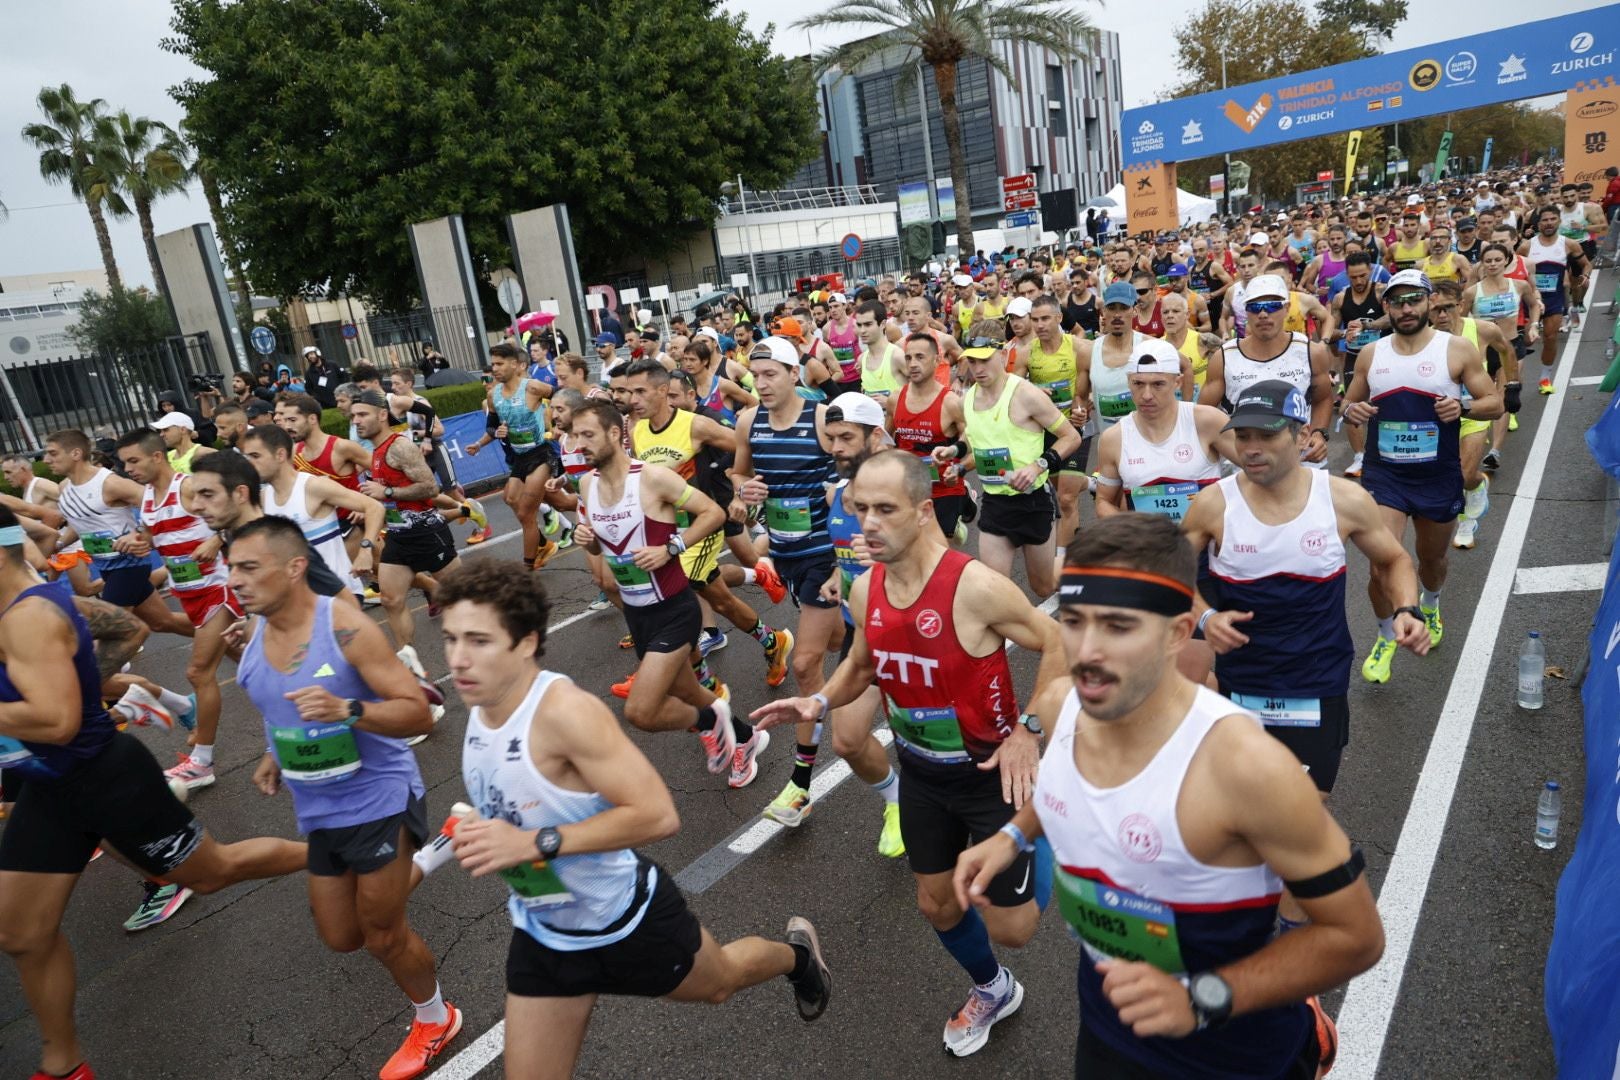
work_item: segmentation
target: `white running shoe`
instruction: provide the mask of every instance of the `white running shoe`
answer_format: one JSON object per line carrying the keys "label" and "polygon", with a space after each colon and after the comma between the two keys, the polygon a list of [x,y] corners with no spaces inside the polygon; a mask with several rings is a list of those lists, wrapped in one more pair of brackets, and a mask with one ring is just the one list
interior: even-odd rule
{"label": "white running shoe", "polygon": [[1364,453],[1356,453],[1351,462],[1346,468],[1343,475],[1347,477],[1354,478],[1360,477],[1362,473]]}
{"label": "white running shoe", "polygon": [[1478,523],[1475,518],[1463,517],[1458,523],[1452,543],[1453,547],[1460,549],[1474,549]]}
{"label": "white running shoe", "polygon": [[404,644],[397,652],[398,658],[419,678],[426,678],[426,672],[413,646]]}
{"label": "white running shoe", "polygon": [[943,1035],[945,1048],[956,1057],[965,1057],[978,1051],[987,1043],[991,1026],[1016,1012],[1021,1005],[1024,994],[1023,986],[1008,972],[1010,988],[999,1000],[975,987],[963,1008],[946,1024]]}
{"label": "white running shoe", "polygon": [[1474,489],[1465,491],[1463,515],[1476,521],[1487,513],[1490,505],[1489,492],[1489,477],[1483,477],[1480,484]]}

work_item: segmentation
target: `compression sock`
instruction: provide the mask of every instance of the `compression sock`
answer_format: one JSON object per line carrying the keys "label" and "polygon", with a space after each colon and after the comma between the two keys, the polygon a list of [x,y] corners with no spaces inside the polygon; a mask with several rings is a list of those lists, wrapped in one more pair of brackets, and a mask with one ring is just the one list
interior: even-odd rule
{"label": "compression sock", "polygon": [[447,1022],[449,1018],[439,985],[436,983],[434,993],[431,999],[423,1003],[412,1003],[415,1010],[415,1019],[419,1022],[432,1025],[441,1025]]}
{"label": "compression sock", "polygon": [[1049,842],[1044,835],[1034,840],[1033,865],[1033,877],[1034,897],[1039,912],[1044,912],[1050,900],[1054,884],[1054,873],[1055,857]]}
{"label": "compression sock", "polygon": [[1395,640],[1396,634],[1394,627],[1394,619],[1392,615],[1391,617],[1379,620],[1378,633],[1379,637],[1392,641]]}
{"label": "compression sock", "polygon": [[167,711],[178,719],[192,708],[192,703],[187,697],[160,687],[158,697],[160,705]]}
{"label": "compression sock", "polygon": [[747,632],[768,652],[776,646],[776,636],[775,631],[760,620],[756,620],[755,625]]}
{"label": "compression sock", "polygon": [[803,789],[809,788],[820,739],[822,735],[822,724],[818,722],[814,727],[810,745],[796,744],[794,763],[790,781]]}
{"label": "compression sock", "polygon": [[1001,969],[994,955],[988,931],[977,909],[969,909],[955,926],[945,931],[934,929],[940,942],[966,972],[977,986],[985,986],[998,978]]}
{"label": "compression sock", "polygon": [[195,763],[202,766],[213,766],[214,745],[195,744],[190,748],[189,757]]}
{"label": "compression sock", "polygon": [[693,730],[701,732],[711,731],[717,722],[717,715],[714,709],[708,705],[697,709],[697,717]]}
{"label": "compression sock", "polygon": [[1423,589],[1420,593],[1420,606],[1428,608],[1438,608],[1440,600],[1440,592]]}
{"label": "compression sock", "polygon": [[716,679],[705,660],[700,657],[692,666],[692,670],[698,681],[703,687],[713,692],[713,688],[718,684]]}
{"label": "compression sock", "polygon": [[885,802],[891,804],[897,804],[899,791],[899,776],[891,766],[889,771],[882,780],[875,784],[870,785],[874,791],[881,795]]}
{"label": "compression sock", "polygon": [[739,714],[734,713],[731,721],[736,740],[739,746],[751,739],[754,731],[753,726],[741,718]]}

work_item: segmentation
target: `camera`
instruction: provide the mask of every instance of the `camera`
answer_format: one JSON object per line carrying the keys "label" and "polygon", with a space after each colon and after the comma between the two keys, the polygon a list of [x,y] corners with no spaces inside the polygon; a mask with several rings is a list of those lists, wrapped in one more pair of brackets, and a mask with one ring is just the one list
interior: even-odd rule
{"label": "camera", "polygon": [[222,375],[207,373],[191,374],[188,383],[188,389],[193,394],[213,393],[222,392],[224,385],[224,379]]}

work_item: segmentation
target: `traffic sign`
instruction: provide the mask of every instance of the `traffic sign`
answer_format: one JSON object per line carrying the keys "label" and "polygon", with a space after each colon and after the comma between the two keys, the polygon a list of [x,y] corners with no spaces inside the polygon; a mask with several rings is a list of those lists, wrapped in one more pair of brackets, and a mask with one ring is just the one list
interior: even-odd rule
{"label": "traffic sign", "polygon": [[358,331],[356,325],[352,323],[347,323],[342,326],[341,332],[343,339],[352,340],[358,337]]}
{"label": "traffic sign", "polygon": [[863,247],[861,238],[857,234],[851,233],[844,236],[840,243],[840,252],[846,260],[853,261],[859,258]]}
{"label": "traffic sign", "polygon": [[260,325],[254,327],[250,334],[250,340],[255,351],[261,355],[269,355],[275,351],[276,345],[275,333],[267,326]]}
{"label": "traffic sign", "polygon": [[1005,228],[1013,228],[1032,227],[1037,224],[1038,212],[1032,209],[1009,213],[1005,220]]}
{"label": "traffic sign", "polygon": [[1326,170],[1317,173],[1316,178],[1319,181],[1331,181],[1335,179],[1335,174],[1333,170]]}
{"label": "traffic sign", "polygon": [[515,316],[521,311],[523,302],[523,290],[515,277],[505,277],[497,287],[497,298],[503,310],[510,316]]}
{"label": "traffic sign", "polygon": [[1003,177],[1001,181],[1004,210],[1008,212],[1033,209],[1038,205],[1038,194],[1034,175],[1028,173],[1007,177]]}

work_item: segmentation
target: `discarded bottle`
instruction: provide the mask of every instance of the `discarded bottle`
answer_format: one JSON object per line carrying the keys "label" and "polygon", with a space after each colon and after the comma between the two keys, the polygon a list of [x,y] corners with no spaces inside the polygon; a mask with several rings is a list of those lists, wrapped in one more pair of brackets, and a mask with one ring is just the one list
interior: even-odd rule
{"label": "discarded bottle", "polygon": [[1552,849],[1556,846],[1559,821],[1561,810],[1561,787],[1556,781],[1547,781],[1539,796],[1535,832],[1535,842],[1541,849]]}
{"label": "discarded bottle", "polygon": [[1544,701],[1544,679],[1546,660],[1545,647],[1538,631],[1530,631],[1519,654],[1517,702],[1520,708],[1531,710],[1542,709]]}

